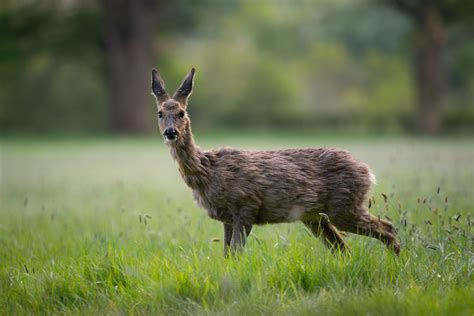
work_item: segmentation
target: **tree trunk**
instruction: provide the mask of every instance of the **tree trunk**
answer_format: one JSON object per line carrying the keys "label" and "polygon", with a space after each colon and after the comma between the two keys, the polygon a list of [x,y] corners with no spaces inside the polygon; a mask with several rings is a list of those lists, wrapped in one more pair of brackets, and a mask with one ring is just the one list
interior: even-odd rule
{"label": "tree trunk", "polygon": [[149,76],[153,55],[153,45],[152,14],[151,1],[143,0],[100,0],[104,16],[103,35],[109,95],[110,122],[112,130],[116,132],[141,133],[150,130],[154,122],[152,116],[148,115],[151,111],[150,106],[150,89]]}
{"label": "tree trunk", "polygon": [[441,115],[441,107],[445,90],[445,82],[442,64],[442,54],[445,43],[445,28],[443,18],[435,0],[422,1],[416,15],[415,44],[415,53],[416,51],[415,67],[418,95],[418,101],[417,126],[421,132],[433,135],[438,134],[441,130],[442,126]]}

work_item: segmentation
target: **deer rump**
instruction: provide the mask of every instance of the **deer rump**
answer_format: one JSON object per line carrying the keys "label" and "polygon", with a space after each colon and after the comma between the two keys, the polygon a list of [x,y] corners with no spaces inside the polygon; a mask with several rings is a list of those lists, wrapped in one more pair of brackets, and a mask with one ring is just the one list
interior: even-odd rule
{"label": "deer rump", "polygon": [[320,213],[325,213],[332,219],[336,219],[344,214],[356,212],[364,202],[373,180],[373,175],[366,165],[354,159],[348,152],[337,149],[319,148],[321,149],[293,149],[270,151],[246,151],[226,149],[204,152],[209,161],[209,182],[205,185],[193,188],[193,195],[199,206],[207,210],[210,217],[225,223],[231,223],[236,220],[248,225],[259,224],[291,222],[300,220],[305,221],[318,218]]}

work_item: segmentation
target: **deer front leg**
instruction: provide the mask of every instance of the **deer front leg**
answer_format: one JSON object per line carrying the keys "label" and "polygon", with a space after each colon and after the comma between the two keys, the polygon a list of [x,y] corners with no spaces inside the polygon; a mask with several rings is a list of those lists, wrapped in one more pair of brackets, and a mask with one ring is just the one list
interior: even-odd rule
{"label": "deer front leg", "polygon": [[227,256],[229,252],[229,250],[231,243],[233,230],[233,226],[232,224],[224,223],[224,256]]}
{"label": "deer front leg", "polygon": [[250,234],[253,226],[254,225],[249,224],[248,225],[244,225],[246,237],[247,239]]}
{"label": "deer front leg", "polygon": [[233,225],[232,226],[232,237],[230,246],[233,252],[237,252],[235,251],[240,250],[245,246],[247,236],[250,232],[252,225],[244,225],[239,221],[234,221]]}

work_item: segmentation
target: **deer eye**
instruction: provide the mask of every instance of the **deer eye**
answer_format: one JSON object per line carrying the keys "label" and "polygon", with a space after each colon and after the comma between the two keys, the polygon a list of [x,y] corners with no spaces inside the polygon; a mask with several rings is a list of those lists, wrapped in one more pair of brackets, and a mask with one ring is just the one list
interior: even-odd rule
{"label": "deer eye", "polygon": [[162,118],[163,114],[160,110],[158,113],[158,117],[161,118]]}
{"label": "deer eye", "polygon": [[185,112],[184,111],[180,111],[179,113],[179,117],[182,118],[185,116]]}

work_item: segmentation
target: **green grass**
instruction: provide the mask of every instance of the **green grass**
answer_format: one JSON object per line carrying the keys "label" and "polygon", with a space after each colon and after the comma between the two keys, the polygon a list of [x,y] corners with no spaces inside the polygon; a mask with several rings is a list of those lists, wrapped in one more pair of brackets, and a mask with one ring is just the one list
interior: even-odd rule
{"label": "green grass", "polygon": [[[222,225],[210,219],[193,204],[190,191],[181,180],[176,167],[160,139],[38,140],[3,139],[1,146],[0,235],[0,314],[62,313],[69,314],[242,314],[419,315],[474,315],[474,145],[469,139],[449,140],[372,138],[368,139],[301,137],[296,136],[255,137],[225,135],[225,137],[196,139],[202,147],[231,146],[246,148],[265,148],[335,146],[348,148],[360,159],[370,164],[377,175],[378,183],[372,191],[376,201],[370,212],[391,218],[399,231],[402,248],[401,257],[395,258],[379,241],[352,235],[347,238],[352,250],[352,257],[334,256],[299,223],[256,227],[251,234],[246,250],[236,258],[223,259],[222,244],[213,239],[222,237]],[[387,204],[382,197],[382,192],[388,196]]]}

